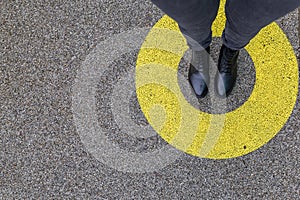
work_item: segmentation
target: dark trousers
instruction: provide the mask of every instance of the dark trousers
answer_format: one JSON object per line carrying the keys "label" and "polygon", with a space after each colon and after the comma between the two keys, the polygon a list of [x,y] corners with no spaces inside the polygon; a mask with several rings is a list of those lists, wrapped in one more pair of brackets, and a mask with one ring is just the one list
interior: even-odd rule
{"label": "dark trousers", "polygon": [[[246,46],[255,35],[264,27],[275,20],[281,17],[300,6],[300,0],[227,0],[226,3],[225,10],[227,19],[225,28],[222,35],[223,44],[232,49],[238,50]],[[220,0],[151,0],[156,5],[169,16],[177,22],[181,31],[185,37],[190,48],[195,50],[199,50],[207,47],[210,45],[212,38],[211,26],[217,14],[219,6]]]}

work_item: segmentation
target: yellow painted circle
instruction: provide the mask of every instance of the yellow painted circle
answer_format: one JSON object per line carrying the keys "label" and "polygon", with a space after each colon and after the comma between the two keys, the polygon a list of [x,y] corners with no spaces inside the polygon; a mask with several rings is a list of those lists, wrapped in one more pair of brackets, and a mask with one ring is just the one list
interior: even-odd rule
{"label": "yellow painted circle", "polygon": [[[297,60],[292,47],[285,34],[275,22],[263,29],[245,48],[253,60],[256,71],[256,82],[252,93],[248,100],[239,108],[225,114],[209,114],[196,109],[187,102],[181,92],[177,82],[177,71],[179,62],[188,48],[184,38],[180,32],[175,21],[167,16],[163,16],[150,31],[140,50],[136,65],[136,88],[138,100],[142,110],[151,125],[164,140],[178,149],[195,156],[214,159],[223,159],[241,156],[260,148],[276,135],[287,121],[296,103],[298,91],[298,67]],[[212,27],[214,37],[220,37],[225,25],[225,16],[223,8],[226,1],[222,1],[218,15]]]}

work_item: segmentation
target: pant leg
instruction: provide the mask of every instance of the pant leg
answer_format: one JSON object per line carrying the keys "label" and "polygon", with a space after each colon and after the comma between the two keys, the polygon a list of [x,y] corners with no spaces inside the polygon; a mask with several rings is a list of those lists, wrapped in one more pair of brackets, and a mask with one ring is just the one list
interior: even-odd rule
{"label": "pant leg", "polygon": [[300,6],[300,0],[227,0],[226,5],[226,14],[227,20],[225,29],[222,36],[224,44],[229,48],[237,50],[242,48],[247,45],[250,41],[261,29],[275,20],[281,17]]}
{"label": "pant leg", "polygon": [[151,0],[156,5],[169,16],[177,22],[182,33],[185,37],[187,41],[189,47],[194,50],[200,50],[209,46],[211,42],[212,38],[211,29],[212,23],[216,16],[219,6],[219,0]]}

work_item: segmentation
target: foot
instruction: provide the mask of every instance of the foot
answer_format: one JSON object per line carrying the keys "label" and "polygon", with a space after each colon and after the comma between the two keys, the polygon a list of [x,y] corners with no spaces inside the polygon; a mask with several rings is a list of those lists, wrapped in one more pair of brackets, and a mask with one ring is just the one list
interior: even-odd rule
{"label": "foot", "polygon": [[188,79],[190,84],[193,89],[194,93],[195,93],[197,98],[204,98],[206,95],[208,91],[209,79],[209,60],[210,46],[205,49],[200,51],[192,51],[192,59],[190,65],[188,76]]}
{"label": "foot", "polygon": [[224,45],[222,45],[218,62],[218,70],[220,72],[216,74],[215,81],[215,85],[216,93],[219,97],[224,98],[226,98],[231,92],[235,84],[237,75],[237,59],[239,54],[239,50],[233,50],[229,48]]}

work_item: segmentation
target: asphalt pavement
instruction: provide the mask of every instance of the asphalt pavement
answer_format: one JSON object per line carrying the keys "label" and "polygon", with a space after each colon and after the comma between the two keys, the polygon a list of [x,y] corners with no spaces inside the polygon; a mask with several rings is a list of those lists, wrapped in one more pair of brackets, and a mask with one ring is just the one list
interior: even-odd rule
{"label": "asphalt pavement", "polygon": [[[46,1],[38,0],[16,1],[7,0],[0,2],[0,144],[0,199],[300,199],[300,96],[299,92],[291,115],[275,137],[258,149],[245,155],[228,159],[211,159],[194,156],[179,150],[170,145],[151,128],[141,109],[134,88],[133,82],[123,83],[124,79],[134,81],[134,71],[139,50],[139,46],[148,32],[164,14],[149,1],[82,0]],[[242,49],[239,63],[246,63],[240,67],[238,81],[232,95],[228,98],[226,112],[238,109],[247,101],[255,87],[255,68],[247,51]],[[296,9],[276,22],[286,35],[299,61],[299,13]],[[212,112],[208,97],[201,102],[196,102],[191,99],[191,105],[204,112]],[[216,61],[221,43],[220,38],[213,38],[212,57]],[[188,60],[182,58],[179,68],[179,73],[186,77]],[[89,61],[93,58],[93,71],[86,71]],[[90,130],[94,135],[87,135]],[[111,47],[119,47],[116,51]],[[178,84],[184,89],[184,84]]]}

